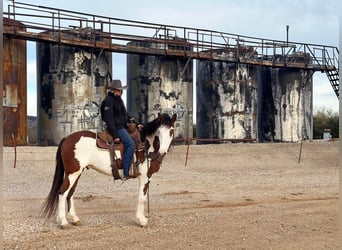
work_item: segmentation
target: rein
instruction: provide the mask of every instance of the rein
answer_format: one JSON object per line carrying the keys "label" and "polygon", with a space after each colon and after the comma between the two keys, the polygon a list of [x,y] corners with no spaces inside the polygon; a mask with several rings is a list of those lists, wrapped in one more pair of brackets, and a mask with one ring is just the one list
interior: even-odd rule
{"label": "rein", "polygon": [[151,161],[158,161],[156,162],[161,163],[165,155],[160,155],[160,153],[158,153],[158,154],[154,159],[151,151],[149,154],[149,159],[150,157]]}
{"label": "rein", "polygon": [[[156,151],[148,153],[148,149],[149,147],[148,145],[145,149],[145,158],[147,161],[147,169],[148,169],[147,173],[148,181],[145,185],[143,191],[145,196],[147,193],[147,210],[149,215],[150,209],[150,198],[149,185],[151,181],[152,174],[158,171],[165,155],[166,154],[162,155],[158,152],[159,148],[158,146],[158,148]],[[149,160],[150,158],[151,162]]]}

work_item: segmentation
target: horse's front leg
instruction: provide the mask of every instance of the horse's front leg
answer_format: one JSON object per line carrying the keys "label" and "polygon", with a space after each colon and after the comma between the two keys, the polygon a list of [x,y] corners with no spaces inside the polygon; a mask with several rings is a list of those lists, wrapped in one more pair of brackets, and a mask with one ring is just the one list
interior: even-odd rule
{"label": "horse's front leg", "polygon": [[148,220],[145,215],[145,207],[147,195],[147,191],[144,195],[144,190],[145,186],[148,182],[148,178],[146,174],[143,174],[139,176],[139,192],[137,208],[136,213],[136,223],[143,227],[147,226],[148,222]]}

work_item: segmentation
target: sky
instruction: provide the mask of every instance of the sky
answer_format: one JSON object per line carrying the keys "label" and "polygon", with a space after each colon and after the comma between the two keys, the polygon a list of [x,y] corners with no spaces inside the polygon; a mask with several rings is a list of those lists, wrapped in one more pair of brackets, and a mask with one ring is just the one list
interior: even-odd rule
{"label": "sky", "polygon": [[[94,1],[76,0],[32,0],[28,1],[22,0],[19,2],[93,14],[111,17],[169,25],[182,26],[194,28],[211,30],[254,37],[285,41],[287,37],[286,26],[289,25],[288,37],[289,41],[334,46],[339,47],[339,0],[302,0],[298,1],[288,0],[206,0],[175,0],[171,1],[149,0],[127,0],[123,1],[103,0]],[[317,71],[313,76],[313,102],[314,108],[323,108],[339,112],[339,103],[326,75]],[[27,69],[28,115],[36,115],[37,111],[36,102],[37,97],[36,90],[36,65],[35,42],[27,42]],[[126,54],[113,53],[113,77],[122,80],[125,84],[126,78]],[[3,0],[3,11],[7,11],[8,0]]]}

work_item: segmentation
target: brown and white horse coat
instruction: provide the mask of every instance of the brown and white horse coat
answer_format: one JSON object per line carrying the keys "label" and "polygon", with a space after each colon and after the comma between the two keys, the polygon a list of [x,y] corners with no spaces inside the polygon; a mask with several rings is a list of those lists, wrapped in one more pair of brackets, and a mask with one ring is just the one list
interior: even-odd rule
{"label": "brown and white horse coat", "polygon": [[[112,175],[112,171],[110,155],[109,151],[96,147],[96,133],[89,131],[78,131],[62,139],[58,147],[56,155],[56,165],[54,177],[50,192],[47,198],[42,211],[42,216],[50,217],[57,209],[57,221],[61,228],[65,228],[69,226],[69,222],[75,225],[80,224],[80,220],[76,213],[73,197],[77,183],[82,173],[86,169],[93,169],[106,175]],[[136,213],[136,222],[142,226],[146,226],[148,221],[144,213],[148,186],[152,174],[158,171],[162,160],[167,152],[172,141],[173,137],[174,123],[176,119],[176,114],[171,118],[166,114],[159,114],[158,118],[144,125],[142,129],[142,139],[151,146],[148,148],[147,157],[144,161],[139,163],[138,170],[141,175],[137,177],[139,180],[139,188],[138,201]],[[119,170],[120,176],[123,170]]]}

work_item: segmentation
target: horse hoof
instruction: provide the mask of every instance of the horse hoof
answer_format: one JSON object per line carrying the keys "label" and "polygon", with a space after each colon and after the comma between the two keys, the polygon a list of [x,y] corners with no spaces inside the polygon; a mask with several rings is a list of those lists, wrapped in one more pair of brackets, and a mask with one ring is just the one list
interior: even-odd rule
{"label": "horse hoof", "polygon": [[60,225],[59,228],[65,230],[66,229],[70,229],[71,228],[70,224],[63,224],[65,225]]}
{"label": "horse hoof", "polygon": [[136,219],[136,223],[140,226],[142,227],[146,227],[148,225],[148,221],[145,217],[145,219]]}
{"label": "horse hoof", "polygon": [[82,224],[80,220],[79,221],[73,222],[72,221],[72,225],[76,226],[80,226]]}

